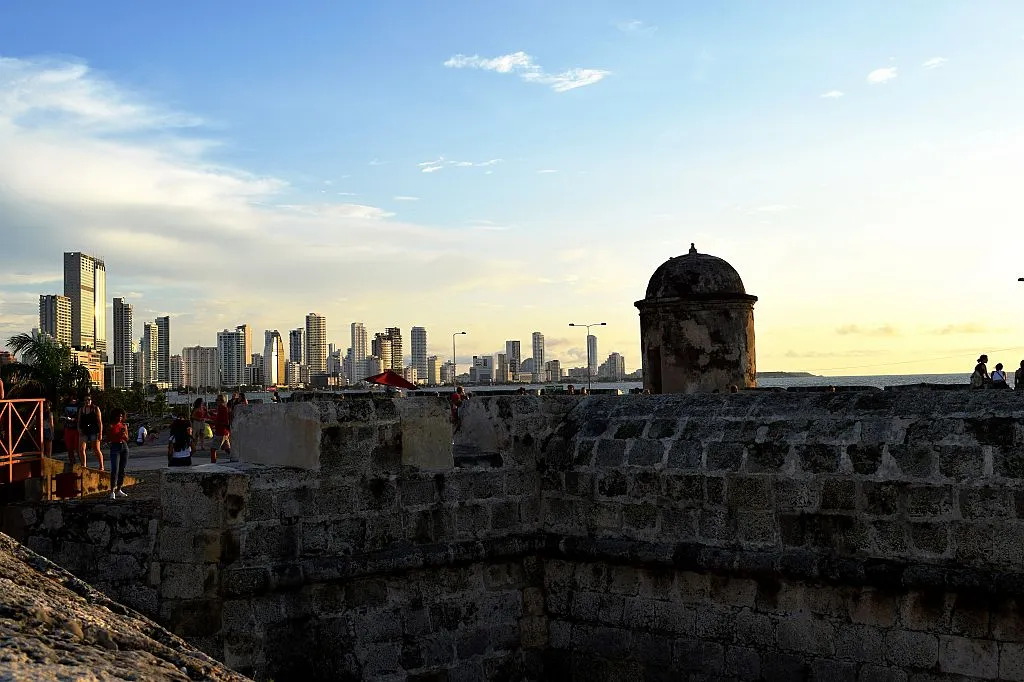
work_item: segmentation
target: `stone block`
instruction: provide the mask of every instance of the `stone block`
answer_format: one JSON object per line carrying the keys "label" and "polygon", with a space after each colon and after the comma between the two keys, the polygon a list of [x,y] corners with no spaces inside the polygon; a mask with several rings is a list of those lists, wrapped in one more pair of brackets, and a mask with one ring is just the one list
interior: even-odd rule
{"label": "stone block", "polygon": [[999,644],[999,679],[1004,680],[1011,680],[1017,682],[1024,682],[1024,644],[1003,642]]}
{"label": "stone block", "polygon": [[736,641],[739,645],[750,647],[759,651],[764,651],[773,647],[775,642],[775,628],[773,620],[765,615],[745,610],[737,614],[735,618],[735,631]]}
{"label": "stone block", "polygon": [[631,657],[648,666],[669,667],[673,659],[673,638],[665,636],[641,632],[633,632],[631,639]]}
{"label": "stone block", "polygon": [[[398,413],[401,436],[401,464],[422,470],[447,471],[453,468],[453,449],[451,445],[451,428],[447,406],[442,400],[393,400]],[[468,410],[464,420],[462,437],[488,453],[498,450],[494,428],[489,419],[478,419],[475,410]]]}
{"label": "stone block", "polygon": [[652,531],[657,527],[658,509],[656,506],[649,504],[638,504],[636,505],[625,505],[622,510],[623,524],[624,529],[639,531]]}
{"label": "stone block", "polygon": [[856,481],[849,479],[827,479],[822,482],[820,510],[825,511],[851,511],[856,509],[857,492]]}
{"label": "stone block", "polygon": [[930,668],[935,665],[938,659],[938,640],[936,636],[928,633],[902,630],[893,630],[888,632],[885,639],[886,657],[889,662],[899,667]]}
{"label": "stone block", "polygon": [[907,513],[911,517],[948,517],[954,514],[956,507],[956,500],[953,494],[953,489],[945,486],[929,486],[916,485],[907,487],[906,494]]}
{"label": "stone block", "polygon": [[834,473],[839,470],[840,450],[837,446],[819,443],[795,444],[794,449],[802,471],[809,473]]}
{"label": "stone block", "polygon": [[669,628],[661,623],[658,619],[656,608],[658,602],[648,597],[631,597],[624,600],[622,624],[632,630],[647,630],[651,629],[668,630]]}
{"label": "stone block", "polygon": [[669,449],[666,464],[668,469],[696,470],[702,468],[703,450],[703,445],[701,441],[695,440],[678,439],[671,442]]}
{"label": "stone block", "polygon": [[728,476],[726,480],[727,490],[727,505],[733,508],[758,509],[771,509],[773,504],[772,487],[772,479],[767,476]]}
{"label": "stone block", "polygon": [[908,528],[904,523],[896,521],[879,521],[871,524],[871,536],[877,554],[881,556],[903,556],[909,552]]}
{"label": "stone block", "polygon": [[661,479],[662,475],[661,470],[630,470],[627,475],[629,482],[629,493],[631,497],[641,500],[648,501],[654,501],[660,494],[662,487]]}
{"label": "stone block", "polygon": [[776,521],[774,511],[740,511],[736,513],[737,527],[737,537],[743,544],[758,546],[775,546],[777,542]]}
{"label": "stone block", "polygon": [[725,659],[725,647],[718,643],[689,639],[679,639],[675,641],[673,650],[674,666],[679,670],[706,675],[717,675],[721,673],[724,667]]}
{"label": "stone block", "polygon": [[674,502],[683,506],[701,506],[704,499],[704,480],[702,476],[689,474],[665,474],[662,478],[664,496]]}
{"label": "stone block", "polygon": [[752,473],[774,473],[783,468],[791,448],[789,443],[782,441],[768,441],[766,442],[754,442],[746,444],[746,450],[745,471]]}
{"label": "stone block", "polygon": [[784,512],[812,512],[817,510],[820,498],[820,482],[815,478],[803,479],[779,478],[774,481],[774,488],[776,503],[776,510]]}
{"label": "stone block", "polygon": [[836,658],[855,662],[880,664],[885,662],[884,645],[884,631],[878,628],[863,625],[847,624],[838,624],[836,634]]}
{"label": "stone block", "polygon": [[899,467],[904,477],[911,478],[928,478],[934,476],[937,470],[937,455],[931,445],[922,443],[915,443],[910,445],[896,444],[889,445],[888,451]]}
{"label": "stone block", "polygon": [[910,528],[911,536],[914,547],[919,553],[934,556],[944,555],[949,550],[949,528],[947,524],[939,522],[940,523],[911,523]]}
{"label": "stone block", "polygon": [[850,460],[854,473],[864,475],[874,475],[877,471],[881,463],[884,445],[878,443],[854,443],[847,446],[846,453]]}
{"label": "stone block", "polygon": [[714,540],[732,540],[736,534],[736,518],[727,508],[713,507],[699,510],[698,518],[699,526],[699,535],[703,538]]}
{"label": "stone block", "polygon": [[987,637],[989,633],[989,617],[992,604],[988,595],[975,592],[961,592],[954,596],[953,610],[950,621],[950,628],[953,634],[977,638]]}
{"label": "stone block", "polygon": [[186,600],[197,599],[211,593],[216,589],[218,577],[216,567],[212,565],[194,564],[164,563],[161,568],[160,595],[163,600]]}
{"label": "stone block", "polygon": [[598,468],[604,468],[621,467],[624,463],[626,447],[626,441],[607,439],[602,439],[597,442],[596,453],[594,459],[594,466]]}
{"label": "stone block", "polygon": [[862,506],[865,513],[874,516],[891,516],[899,513],[901,496],[906,485],[900,482],[889,482],[863,481],[862,486]]}
{"label": "stone block", "polygon": [[357,650],[357,655],[362,666],[364,676],[382,675],[388,673],[395,673],[401,670],[402,647],[401,643],[389,642],[390,643],[374,644]]}
{"label": "stone block", "polygon": [[724,674],[742,682],[753,682],[761,678],[760,661],[760,656],[757,650],[743,647],[731,646],[726,648],[724,659]]}
{"label": "stone block", "polygon": [[1015,516],[1015,506],[1011,491],[1002,487],[992,486],[962,487],[959,493],[959,504],[962,519],[1012,518]]}
{"label": "stone block", "polygon": [[999,643],[989,640],[974,639],[951,636],[939,636],[939,670],[946,673],[989,679],[997,678],[999,673]]}
{"label": "stone block", "polygon": [[802,682],[808,679],[809,671],[807,666],[801,656],[790,654],[772,652],[761,655],[761,671],[763,682]]}
{"label": "stone block", "polygon": [[707,471],[738,471],[742,463],[744,452],[744,445],[739,442],[711,442],[706,445],[707,465]]}
{"label": "stone block", "polygon": [[857,682],[858,670],[858,666],[854,663],[838,661],[826,659],[815,659],[810,666],[810,679],[822,682]]}
{"label": "stone block", "polygon": [[704,485],[705,495],[704,500],[706,505],[725,505],[725,478],[720,476],[706,476],[704,479]]}
{"label": "stone block", "polygon": [[276,404],[252,405],[236,414],[232,426],[232,454],[241,462],[315,470],[320,468],[320,461],[322,426],[319,408],[313,403],[280,403]]}
{"label": "stone block", "polygon": [[823,656],[833,656],[835,652],[835,627],[830,623],[818,618],[797,615],[781,620],[777,626],[777,641],[780,649],[801,652]]}
{"label": "stone block", "polygon": [[696,626],[695,633],[701,640],[719,640],[732,641],[732,636],[735,626],[735,614],[732,610],[715,606],[703,606],[696,609]]}
{"label": "stone block", "polygon": [[565,492],[571,495],[577,495],[585,497],[591,497],[594,493],[594,474],[586,472],[570,471],[565,473],[564,478],[564,482]]}
{"label": "stone block", "polygon": [[890,628],[895,624],[898,611],[899,602],[895,594],[871,588],[850,590],[847,605],[849,617],[853,623],[881,628]]}
{"label": "stone block", "polygon": [[[652,628],[677,635],[692,635],[696,634],[698,616],[696,611],[691,607],[671,601],[658,600],[653,602],[654,610],[652,620]],[[638,603],[630,601],[631,608]],[[629,621],[624,619],[628,627]]]}
{"label": "stone block", "polygon": [[598,480],[597,490],[599,495],[603,497],[618,497],[625,496],[628,491],[628,480],[623,472],[614,470],[600,476]]}
{"label": "stone block", "polygon": [[628,454],[627,463],[632,466],[653,466],[662,464],[665,454],[665,447],[662,441],[653,439],[636,439],[631,442],[628,449]]}
{"label": "stone block", "polygon": [[978,446],[952,445],[937,446],[939,465],[939,471],[942,476],[959,480],[966,480],[979,478],[984,475],[984,454],[982,448]]}
{"label": "stone block", "polygon": [[568,649],[571,645],[571,636],[572,626],[569,622],[562,620],[551,620],[549,624],[549,646],[553,649]]}
{"label": "stone block", "polygon": [[857,682],[907,682],[908,678],[907,673],[897,668],[888,667],[877,665],[865,665],[861,667]]}

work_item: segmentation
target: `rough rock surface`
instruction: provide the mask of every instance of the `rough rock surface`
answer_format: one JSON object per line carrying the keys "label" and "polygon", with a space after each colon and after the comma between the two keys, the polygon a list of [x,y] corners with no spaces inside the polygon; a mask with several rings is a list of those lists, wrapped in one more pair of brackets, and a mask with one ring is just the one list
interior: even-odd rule
{"label": "rough rock surface", "polygon": [[58,680],[208,680],[239,681],[248,679],[231,671],[149,620],[107,598],[53,563],[19,544],[7,536],[0,533],[0,682]]}

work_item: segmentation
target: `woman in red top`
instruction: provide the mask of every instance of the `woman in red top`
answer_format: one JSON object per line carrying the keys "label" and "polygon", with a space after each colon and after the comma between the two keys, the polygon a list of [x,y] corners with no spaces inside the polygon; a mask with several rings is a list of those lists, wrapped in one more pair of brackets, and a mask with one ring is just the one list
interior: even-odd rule
{"label": "woman in red top", "polygon": [[128,427],[124,420],[125,414],[123,410],[118,408],[114,410],[112,415],[113,423],[108,430],[110,446],[110,476],[111,500],[128,496],[122,489],[129,452],[128,445],[129,436]]}
{"label": "woman in red top", "polygon": [[215,437],[211,445],[211,462],[216,462],[218,449],[222,450],[230,456],[231,447],[230,442],[230,432],[231,414],[227,404],[226,395],[220,394],[217,398],[214,425]]}
{"label": "woman in red top", "polygon": [[193,439],[195,441],[196,449],[205,448],[205,439],[206,421],[210,418],[202,398],[197,398],[193,404],[193,409],[191,414]]}

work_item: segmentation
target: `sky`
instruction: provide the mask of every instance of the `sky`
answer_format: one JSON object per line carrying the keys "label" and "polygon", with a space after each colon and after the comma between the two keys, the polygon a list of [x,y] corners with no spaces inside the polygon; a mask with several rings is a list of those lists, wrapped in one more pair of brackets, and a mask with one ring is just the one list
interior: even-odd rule
{"label": "sky", "polygon": [[754,296],[758,369],[840,374],[969,372],[981,351],[1013,368],[1024,356],[1021,188],[1024,181],[1024,4],[1004,0],[804,3],[795,0],[686,3],[670,1],[375,2],[232,0],[218,2],[3,0],[0,14],[0,341],[38,325],[38,295],[62,292],[62,252],[83,251],[106,260],[108,297],[122,296],[135,306],[136,337],[156,315],[172,315],[172,352],[186,345],[215,345],[216,331],[248,322],[257,330],[299,328],[310,310],[328,317],[328,340],[346,349],[352,320],[368,328],[426,326],[430,353],[450,358],[452,333],[460,330],[458,358],[504,351],[504,341],[545,333],[549,356],[573,367],[585,362],[585,334],[568,323],[607,322],[598,335],[600,360],[617,350],[631,372],[640,366],[638,301],[658,264],[695,246],[732,263]]}

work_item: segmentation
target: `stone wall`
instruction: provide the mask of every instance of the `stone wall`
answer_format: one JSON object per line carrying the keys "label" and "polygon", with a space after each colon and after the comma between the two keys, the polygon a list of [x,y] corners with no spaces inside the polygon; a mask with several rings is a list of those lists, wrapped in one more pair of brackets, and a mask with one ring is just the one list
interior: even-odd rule
{"label": "stone wall", "polygon": [[[149,614],[237,670],[262,678],[350,679],[557,679],[868,680],[1024,679],[1024,485],[1024,404],[1010,392],[908,391],[901,392],[575,397],[506,396],[471,400],[451,464],[440,467],[435,432],[416,444],[425,464],[412,464],[406,452],[419,436],[417,410],[438,411],[434,398],[316,405],[319,451],[296,468],[241,463],[163,472],[160,503],[131,512],[122,504],[8,507],[4,525],[32,546]],[[115,550],[127,561],[95,561]]]}

